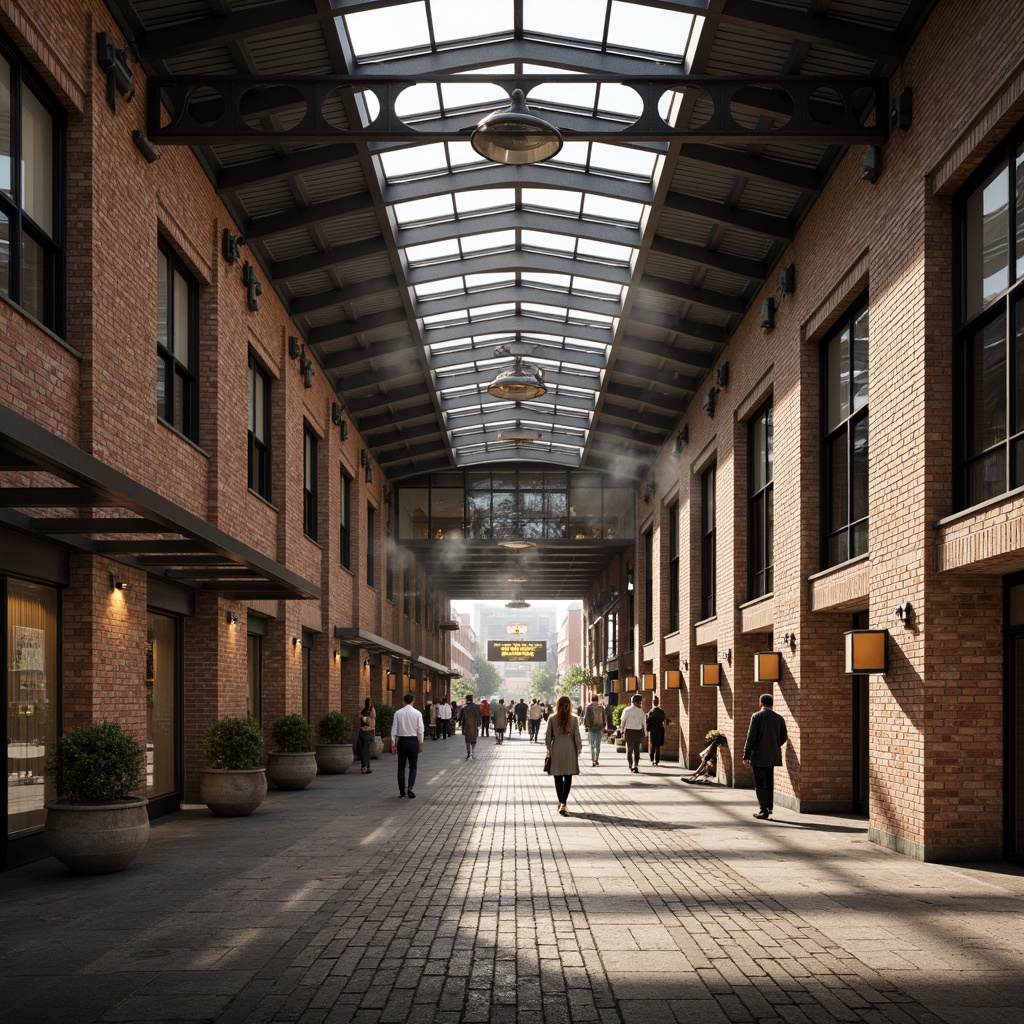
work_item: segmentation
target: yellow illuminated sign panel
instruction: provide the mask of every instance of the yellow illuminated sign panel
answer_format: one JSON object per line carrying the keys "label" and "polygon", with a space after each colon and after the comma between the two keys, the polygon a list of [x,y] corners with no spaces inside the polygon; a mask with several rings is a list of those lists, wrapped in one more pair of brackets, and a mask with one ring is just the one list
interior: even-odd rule
{"label": "yellow illuminated sign panel", "polygon": [[547,662],[547,641],[509,640],[487,640],[487,661],[508,662]]}

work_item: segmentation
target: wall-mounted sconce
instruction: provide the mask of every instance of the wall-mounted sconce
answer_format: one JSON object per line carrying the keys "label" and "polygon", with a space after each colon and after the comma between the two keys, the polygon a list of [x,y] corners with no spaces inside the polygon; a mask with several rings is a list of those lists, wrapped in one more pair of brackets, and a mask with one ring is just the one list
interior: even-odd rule
{"label": "wall-mounted sconce", "polygon": [[245,239],[243,235],[234,235],[229,228],[224,228],[222,234],[222,254],[226,262],[231,265],[237,262],[241,255],[241,247],[245,245]]}
{"label": "wall-mounted sconce", "polygon": [[708,414],[709,418],[713,418],[714,414],[717,397],[721,389],[717,387],[712,387],[707,390],[702,406],[702,410]]}
{"label": "wall-mounted sconce", "polygon": [[906,601],[896,607],[894,614],[895,618],[901,623],[906,630],[911,630],[914,628],[913,619],[913,609],[911,603]]}
{"label": "wall-mounted sconce", "polygon": [[876,183],[883,170],[883,157],[882,148],[878,146],[867,146],[864,151],[861,163],[861,179],[867,181],[872,184]]}
{"label": "wall-mounted sconce", "polygon": [[845,672],[851,674],[885,673],[887,669],[887,630],[852,630],[845,633]]}
{"label": "wall-mounted sconce", "polygon": [[664,684],[666,689],[681,689],[682,677],[682,673],[678,670],[666,670],[664,674]]}
{"label": "wall-mounted sconce", "polygon": [[700,686],[719,686],[721,683],[721,667],[719,663],[705,663],[700,666]]}
{"label": "wall-mounted sconce", "polygon": [[729,364],[727,360],[717,368],[716,375],[716,385],[722,390],[728,386],[729,378]]}
{"label": "wall-mounted sconce", "polygon": [[677,433],[674,444],[674,454],[677,455],[681,454],[683,448],[688,442],[688,425],[684,425],[678,433]]}
{"label": "wall-mounted sconce", "polygon": [[304,358],[301,363],[304,380],[304,387],[308,389],[312,388],[315,374],[315,369],[312,360],[308,358]]}
{"label": "wall-mounted sconce", "polygon": [[368,657],[363,660],[363,668],[368,669],[371,667],[371,661]]}
{"label": "wall-mounted sconce", "polygon": [[299,644],[299,639],[297,636],[293,636],[291,639],[293,650],[298,648]]}
{"label": "wall-mounted sconce", "polygon": [[729,665],[731,666],[732,662],[732,650],[731,648],[727,650],[726,658]]}
{"label": "wall-mounted sconce", "polygon": [[796,634],[787,632],[788,633],[783,634],[782,640],[784,645],[788,646],[791,650],[795,650],[796,642]]}
{"label": "wall-mounted sconce", "polygon": [[304,357],[304,345],[300,343],[296,336],[288,336],[288,356],[293,360]]}
{"label": "wall-mounted sconce", "polygon": [[769,296],[763,301],[761,311],[760,329],[764,332],[771,332],[775,327],[775,320],[776,308],[775,299],[771,296]]}
{"label": "wall-mounted sconce", "polygon": [[130,102],[134,95],[133,72],[127,62],[131,52],[130,47],[118,48],[113,36],[107,32],[99,32],[97,36],[97,61],[101,69],[107,76],[106,98],[109,105],[116,113],[118,96],[122,97],[126,102]]}
{"label": "wall-mounted sconce", "polygon": [[795,291],[795,264],[791,263],[780,271],[777,293],[780,298]]}
{"label": "wall-mounted sconce", "polygon": [[139,129],[132,130],[132,138],[133,142],[149,163],[154,163],[160,158],[160,154],[155,146],[143,130]]}
{"label": "wall-mounted sconce", "polygon": [[912,88],[907,87],[892,97],[890,120],[891,129],[907,130],[911,127],[913,114]]}
{"label": "wall-mounted sconce", "polygon": [[226,612],[226,621],[229,626],[234,627],[238,625],[239,619],[237,613],[230,611]]}
{"label": "wall-mounted sconce", "polygon": [[778,682],[781,677],[781,668],[782,656],[780,652],[763,652],[754,654],[754,677],[756,682]]}
{"label": "wall-mounted sconce", "polygon": [[684,664],[684,670],[687,671],[689,670],[688,660],[684,659],[683,666]]}
{"label": "wall-mounted sconce", "polygon": [[371,483],[373,479],[372,465],[367,464],[364,473],[365,483]]}
{"label": "wall-mounted sconce", "polygon": [[368,454],[365,448],[361,448],[360,451],[360,465],[366,467],[369,463],[369,459]]}
{"label": "wall-mounted sconce", "polygon": [[340,425],[343,421],[343,407],[338,403],[332,403],[331,411],[332,423],[335,425]]}
{"label": "wall-mounted sconce", "polygon": [[333,658],[336,663],[340,661],[341,656],[339,650],[333,650]]}
{"label": "wall-mounted sconce", "polygon": [[242,280],[247,289],[246,303],[249,310],[255,312],[260,310],[258,298],[263,292],[262,285],[256,277],[255,267],[247,261],[243,264],[242,276]]}
{"label": "wall-mounted sconce", "polygon": [[653,477],[646,482],[642,497],[644,502],[649,502],[655,493],[656,484]]}
{"label": "wall-mounted sconce", "polygon": [[118,591],[125,591],[129,589],[129,585],[128,582],[118,575],[111,573],[111,589]]}

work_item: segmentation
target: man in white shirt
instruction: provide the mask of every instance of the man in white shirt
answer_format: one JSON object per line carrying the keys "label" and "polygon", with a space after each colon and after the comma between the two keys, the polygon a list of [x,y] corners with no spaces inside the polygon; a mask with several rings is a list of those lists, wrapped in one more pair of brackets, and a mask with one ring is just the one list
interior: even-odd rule
{"label": "man in white shirt", "polygon": [[532,742],[537,742],[539,738],[539,732],[540,724],[544,717],[544,707],[539,703],[537,699],[533,699],[528,710],[529,737]]}
{"label": "man in white shirt", "polygon": [[438,727],[442,739],[446,740],[451,732],[452,706],[447,700],[443,700],[437,707],[436,716]]}
{"label": "man in white shirt", "polygon": [[632,698],[632,704],[623,711],[620,720],[620,728],[625,739],[628,764],[632,773],[639,773],[640,747],[646,727],[646,717],[641,707],[643,697],[639,694],[634,694]]}
{"label": "man in white shirt", "polygon": [[415,798],[413,787],[416,779],[418,759],[418,754],[423,750],[424,728],[423,715],[412,705],[416,696],[412,693],[407,693],[404,698],[404,706],[394,713],[391,732],[392,745],[398,756],[398,784],[401,798],[407,796],[406,777],[406,765],[408,762],[408,798]]}

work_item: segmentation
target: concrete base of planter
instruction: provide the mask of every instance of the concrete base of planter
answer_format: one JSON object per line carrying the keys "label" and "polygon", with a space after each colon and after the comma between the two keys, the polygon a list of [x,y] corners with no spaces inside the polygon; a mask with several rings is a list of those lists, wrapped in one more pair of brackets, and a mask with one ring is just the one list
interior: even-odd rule
{"label": "concrete base of planter", "polygon": [[313,751],[297,753],[273,752],[268,755],[266,773],[268,781],[281,790],[302,790],[316,777],[317,771],[316,757]]}
{"label": "concrete base of planter", "polygon": [[200,786],[200,798],[216,816],[248,816],[263,802],[268,790],[266,771],[262,768],[243,770],[204,769]]}
{"label": "concrete base of planter", "polygon": [[354,763],[354,754],[351,744],[317,744],[315,756],[318,771],[322,774],[342,774]]}
{"label": "concrete base of planter", "polygon": [[44,831],[45,843],[49,852],[74,872],[84,874],[112,873],[126,869],[147,844],[150,829],[147,809],[148,799],[133,797],[116,803],[79,805],[51,802],[46,805],[47,815]]}
{"label": "concrete base of planter", "polygon": [[383,752],[383,740],[379,735],[375,735],[373,745],[372,744],[370,755],[371,759],[378,759]]}

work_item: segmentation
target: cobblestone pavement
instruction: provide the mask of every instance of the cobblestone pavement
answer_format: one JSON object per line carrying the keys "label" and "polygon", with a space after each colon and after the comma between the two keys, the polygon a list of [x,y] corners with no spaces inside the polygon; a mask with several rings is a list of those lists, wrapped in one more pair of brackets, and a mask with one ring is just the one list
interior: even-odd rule
{"label": "cobblestone pavement", "polygon": [[51,859],[0,875],[0,1007],[10,1024],[161,1021],[265,1024],[492,1024],[807,1022],[1019,1024],[1024,1020],[1024,873],[1008,865],[928,866],[886,852],[868,842],[863,820],[779,812],[772,822],[753,821],[751,792],[681,784],[679,768],[642,766],[640,776],[627,773],[623,756],[605,746],[601,766],[575,779],[568,818],[558,817],[553,783],[541,773],[542,744],[482,739],[471,762],[458,739],[426,743],[414,800],[398,799],[391,754],[374,761],[374,774],[319,777],[306,791],[274,793],[250,819],[216,819],[203,809],[187,810],[155,825],[147,850],[126,873],[75,879]]}

